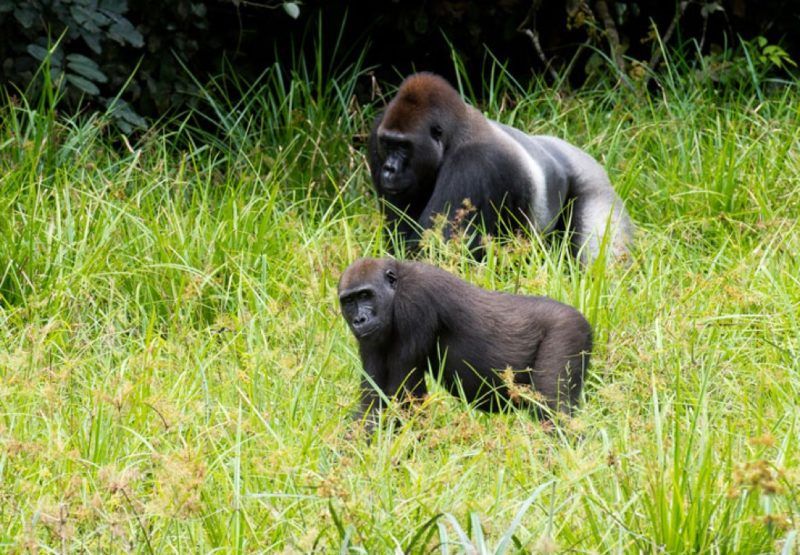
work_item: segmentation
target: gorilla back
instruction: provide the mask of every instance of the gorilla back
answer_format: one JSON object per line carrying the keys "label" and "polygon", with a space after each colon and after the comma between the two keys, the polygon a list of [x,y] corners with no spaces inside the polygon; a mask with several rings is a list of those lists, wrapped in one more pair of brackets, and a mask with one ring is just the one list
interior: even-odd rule
{"label": "gorilla back", "polygon": [[627,254],[632,238],[633,226],[622,201],[614,190],[603,167],[584,151],[558,138],[541,135],[529,135],[515,128],[486,119],[478,110],[467,105],[443,78],[429,73],[418,73],[407,78],[385,110],[377,119],[370,135],[368,156],[373,183],[378,194],[387,204],[386,216],[412,249],[419,240],[419,230],[431,228],[435,215],[442,214],[451,222],[466,198],[476,210],[467,230],[474,233],[479,220],[488,233],[497,233],[503,226],[512,229],[522,224],[543,235],[559,228],[569,233],[575,255],[586,265],[597,258],[604,247],[612,258]]}

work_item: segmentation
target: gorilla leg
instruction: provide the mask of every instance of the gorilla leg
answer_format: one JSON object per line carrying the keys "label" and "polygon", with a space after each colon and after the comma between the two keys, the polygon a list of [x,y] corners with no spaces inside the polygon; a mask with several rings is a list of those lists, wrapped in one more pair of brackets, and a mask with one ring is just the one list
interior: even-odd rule
{"label": "gorilla leg", "polygon": [[572,215],[572,244],[576,255],[584,266],[593,262],[600,254],[601,250],[605,250],[610,260],[627,254],[632,234],[632,224],[624,208],[622,201],[610,187],[606,188],[584,190],[574,199]]}
{"label": "gorilla leg", "polygon": [[[553,137],[536,136],[537,141],[553,158],[558,167],[566,172],[565,177],[567,181],[567,198],[562,200],[562,218],[570,219],[568,229],[574,252],[583,266],[590,264],[599,256],[603,248],[608,254],[608,260],[627,253],[632,240],[633,226],[622,201],[613,188],[606,171],[597,161],[584,151],[564,141]],[[571,203],[571,212],[565,209]]]}
{"label": "gorilla leg", "polygon": [[424,377],[424,371],[415,368],[410,372],[405,372],[399,368],[395,368],[393,373],[390,372],[386,393],[390,398],[405,394],[407,399],[398,399],[402,401],[413,399],[422,399],[427,393],[427,389]]}
{"label": "gorilla leg", "polygon": [[[571,414],[571,407],[577,406],[584,378],[584,374],[589,362],[590,339],[577,333],[571,332],[567,334],[561,333],[552,333],[545,336],[540,344],[533,362],[531,376],[535,391],[547,398],[547,406],[550,411],[557,411],[567,414]],[[575,354],[581,344],[586,346],[586,351]],[[542,415],[541,409],[536,412]]]}
{"label": "gorilla leg", "polygon": [[375,389],[370,381],[364,378],[361,383],[361,392],[359,408],[352,418],[356,421],[360,421],[364,422],[368,430],[372,430],[377,424],[380,412],[385,404],[379,392]]}
{"label": "gorilla leg", "polygon": [[[396,400],[402,403],[416,399],[423,399],[427,392],[424,376],[424,372],[415,368],[410,372],[404,370],[407,366],[389,364],[381,374],[371,375],[372,380],[362,377],[360,406],[355,419],[359,421],[364,421],[368,430],[372,430],[378,423],[380,413],[385,405],[384,396],[390,400]],[[384,377],[379,381],[374,378],[382,376]],[[375,386],[379,388],[379,392]]]}

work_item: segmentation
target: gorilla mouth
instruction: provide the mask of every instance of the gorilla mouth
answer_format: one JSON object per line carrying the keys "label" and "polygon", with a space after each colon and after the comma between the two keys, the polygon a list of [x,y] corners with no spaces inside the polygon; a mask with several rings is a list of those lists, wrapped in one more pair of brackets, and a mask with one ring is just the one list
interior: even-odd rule
{"label": "gorilla mouth", "polygon": [[358,328],[354,327],[353,330],[355,336],[359,339],[365,338],[374,334],[378,330],[378,326],[368,326],[370,327]]}
{"label": "gorilla mouth", "polygon": [[403,184],[389,183],[384,182],[381,187],[384,193],[390,195],[396,195],[407,192],[409,188]]}

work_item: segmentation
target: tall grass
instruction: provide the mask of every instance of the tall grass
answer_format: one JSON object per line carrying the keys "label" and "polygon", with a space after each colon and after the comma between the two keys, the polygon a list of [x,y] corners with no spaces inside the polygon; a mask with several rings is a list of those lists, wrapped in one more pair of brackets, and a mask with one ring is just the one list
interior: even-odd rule
{"label": "tall grass", "polygon": [[605,86],[562,96],[540,84],[522,87],[497,66],[487,76],[486,114],[532,132],[556,134],[584,147],[604,163],[639,227],[631,265],[577,269],[563,249],[549,249],[534,238],[495,239],[481,260],[463,256],[463,245],[433,243],[423,256],[481,286],[551,296],[583,309],[595,327],[597,342],[584,407],[550,434],[523,414],[485,416],[436,388],[423,405],[378,432],[371,443],[349,433],[360,367],[354,342],[338,316],[334,287],[340,271],[357,256],[386,254],[362,150],[352,137],[366,132],[373,108],[353,101],[360,65],[324,75],[298,61],[289,70],[269,69],[257,84],[243,84],[230,75],[203,85],[199,108],[190,117],[165,123],[127,147],[103,119],[59,116],[55,96],[34,106],[9,96],[0,118],[0,550],[183,552],[529,552],[798,552],[800,481],[799,257],[800,107],[796,85],[751,96],[749,88],[718,93],[672,71],[659,99]]}

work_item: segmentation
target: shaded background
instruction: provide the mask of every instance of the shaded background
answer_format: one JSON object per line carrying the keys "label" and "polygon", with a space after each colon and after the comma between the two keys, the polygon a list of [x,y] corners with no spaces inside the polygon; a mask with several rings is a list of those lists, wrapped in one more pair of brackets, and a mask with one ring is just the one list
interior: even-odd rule
{"label": "shaded background", "polygon": [[795,0],[702,0],[677,2],[592,0],[588,1],[502,0],[484,3],[453,0],[370,2],[336,2],[313,0],[300,3],[229,0],[164,2],[151,0],[0,0],[0,77],[15,95],[29,87],[51,44],[59,43],[50,60],[51,78],[62,83],[66,106],[105,107],[123,89],[117,115],[129,128],[145,125],[140,115],[157,117],[191,105],[198,85],[223,71],[251,81],[276,63],[288,74],[301,56],[329,70],[357,63],[370,71],[359,94],[368,96],[372,76],[380,82],[398,83],[401,76],[415,69],[433,70],[453,79],[456,72],[450,50],[455,50],[471,83],[478,83],[492,55],[523,83],[536,76],[563,88],[575,88],[599,79],[635,79],[665,63],[657,47],[659,39],[680,57],[703,60],[711,82],[738,77],[747,61],[743,48],[765,70],[780,78],[792,70],[800,45],[800,3]]}

